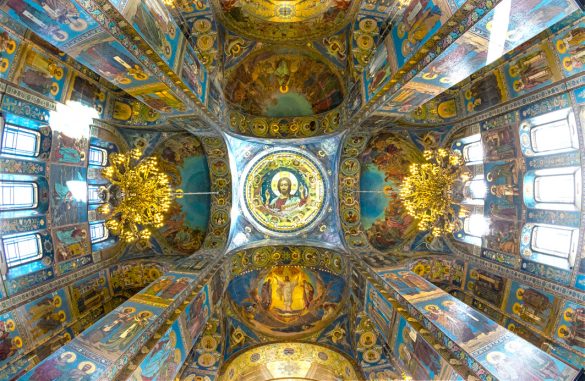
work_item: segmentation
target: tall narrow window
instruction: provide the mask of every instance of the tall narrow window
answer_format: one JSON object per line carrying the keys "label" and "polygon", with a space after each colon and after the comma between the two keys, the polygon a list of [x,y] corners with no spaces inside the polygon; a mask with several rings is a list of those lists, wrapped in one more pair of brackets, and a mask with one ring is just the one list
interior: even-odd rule
{"label": "tall narrow window", "polygon": [[574,229],[569,229],[557,227],[541,226],[534,226],[532,234],[532,248],[536,251],[563,258],[567,258],[572,246]]}
{"label": "tall narrow window", "polygon": [[2,147],[1,152],[3,153],[22,156],[33,157],[37,156],[39,154],[40,140],[40,133],[33,130],[12,125],[6,124],[4,128],[2,140]]}
{"label": "tall narrow window", "polygon": [[0,181],[0,191],[1,195],[0,204],[0,210],[15,210],[32,209],[36,208],[38,197],[38,188],[36,183],[28,182]]}
{"label": "tall narrow window", "polygon": [[581,172],[579,167],[569,167],[567,168],[555,168],[532,171],[528,171],[524,177],[523,189],[525,205],[529,208],[560,210],[579,210],[581,206]]}
{"label": "tall narrow window", "polygon": [[573,204],[575,201],[575,174],[565,174],[563,175],[559,175],[539,176],[535,178],[535,199],[537,202],[548,203],[554,203]]}
{"label": "tall narrow window", "polygon": [[472,214],[472,215],[464,219],[464,232],[469,235],[480,238],[486,234],[489,228],[489,224],[483,215],[477,214]]}
{"label": "tall narrow window", "polygon": [[99,190],[100,186],[98,185],[88,185],[88,203],[91,204],[100,204],[104,202],[100,196],[100,194]]}
{"label": "tall narrow window", "polygon": [[483,175],[476,175],[473,179],[466,182],[463,187],[463,193],[464,197],[463,203],[467,204],[478,205],[483,205],[487,190],[487,186],[485,181]]}
{"label": "tall narrow window", "polygon": [[107,163],[107,152],[105,149],[98,147],[94,146],[90,146],[89,149],[89,164],[92,165],[101,166],[105,166]]}
{"label": "tall narrow window", "polygon": [[575,117],[571,108],[567,108],[559,110],[541,115],[527,120],[521,123],[520,127],[522,150],[529,156],[534,156],[550,154],[577,149],[578,147],[577,129]]}
{"label": "tall narrow window", "polygon": [[99,222],[93,223],[90,224],[90,231],[91,241],[92,243],[96,243],[101,242],[105,240],[109,237],[109,233],[103,221]]}
{"label": "tall narrow window", "polygon": [[550,151],[557,151],[571,148],[575,148],[576,139],[573,138],[572,129],[567,120],[561,120],[534,127],[531,131],[531,138],[533,150],[538,153],[542,153]]}
{"label": "tall narrow window", "polygon": [[5,257],[8,268],[14,267],[20,265],[40,259],[42,256],[41,242],[39,234],[29,234],[25,235],[9,236],[4,238],[3,242]]}
{"label": "tall narrow window", "polygon": [[483,146],[481,141],[475,141],[477,142],[470,143],[464,146],[462,151],[464,160],[466,163],[479,162],[483,161]]}
{"label": "tall narrow window", "polygon": [[530,243],[530,251],[527,252],[532,259],[544,264],[551,265],[563,268],[572,267],[575,260],[578,241],[578,229],[556,226],[540,225],[536,225],[532,227]]}

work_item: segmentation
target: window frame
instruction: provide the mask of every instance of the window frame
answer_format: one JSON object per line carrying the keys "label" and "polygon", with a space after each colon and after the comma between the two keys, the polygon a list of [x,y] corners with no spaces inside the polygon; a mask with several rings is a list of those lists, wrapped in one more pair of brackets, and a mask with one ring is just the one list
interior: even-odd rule
{"label": "window frame", "polygon": [[472,212],[464,216],[460,216],[462,236],[459,237],[462,241],[474,246],[481,247],[483,240],[483,236],[478,236],[473,234],[472,229],[470,229],[470,225],[472,216],[476,215],[485,219],[483,215],[478,209],[474,208],[474,212]]}
{"label": "window frame", "polygon": [[[575,114],[571,107],[568,107],[563,109],[550,112],[531,118],[522,122],[520,126],[520,131],[526,131],[527,135],[527,141],[529,148],[528,156],[540,156],[556,154],[577,150],[579,149],[578,135],[577,128],[578,130]],[[537,149],[536,138],[535,134],[539,129],[548,128],[557,128],[562,120],[569,134],[570,146],[560,148],[544,149]]]}
{"label": "window frame", "polygon": [[[10,235],[3,238],[2,248],[4,253],[4,260],[8,269],[11,269],[42,259],[44,253],[40,234],[36,233],[28,233],[26,234],[20,234]],[[9,260],[9,254],[11,250],[8,245],[12,245],[16,251],[19,251],[19,244],[27,241],[31,241],[35,241],[37,250],[35,255],[30,256],[23,258],[20,257],[20,251],[16,255],[16,259]]]}
{"label": "window frame", "polygon": [[[38,207],[39,198],[38,185],[35,181],[22,181],[4,180],[0,180],[0,212],[10,211],[33,210]],[[8,188],[7,185],[13,185],[15,186],[19,184],[25,185],[29,185],[32,190],[32,202],[26,205],[22,204],[9,204],[3,205],[4,198],[4,187]],[[14,199],[14,193],[10,196]],[[13,188],[12,192],[14,192]]]}
{"label": "window frame", "polygon": [[[108,151],[104,148],[93,145],[89,145],[88,158],[88,164],[91,165],[95,166],[104,167],[107,165],[108,159]],[[101,161],[92,160],[92,152],[98,152],[101,156]]]}
{"label": "window frame", "polygon": [[[555,174],[540,176],[536,176],[534,179],[534,199],[537,203],[546,204],[544,203],[553,204],[563,204],[574,205],[576,202],[576,196],[577,190],[575,189],[577,185],[575,174],[567,173],[569,174]],[[559,184],[563,184],[562,178],[568,178],[572,179],[573,190],[570,201],[568,200],[557,198],[547,199],[543,193],[545,193],[538,188],[544,188],[544,183],[545,179],[547,183],[551,182]],[[558,188],[563,188],[562,186]]]}
{"label": "window frame", "polygon": [[[485,201],[485,198],[487,194],[487,182],[486,182],[483,174],[479,174],[468,180],[463,184],[464,193],[467,188],[469,191],[469,197],[465,197],[462,202],[463,204],[470,205],[484,205]],[[483,182],[485,188],[485,192],[483,197],[474,197],[472,189],[472,184],[475,182]]]}
{"label": "window frame", "polygon": [[[2,130],[2,136],[0,153],[7,155],[23,157],[34,158],[38,157],[40,153],[41,139],[41,135],[39,131],[29,128],[10,123],[5,123]],[[18,138],[21,134],[34,136],[35,140],[35,146],[34,151],[30,151],[18,150]],[[16,137],[15,136],[16,147],[6,147],[7,131],[12,131],[15,133]]]}
{"label": "window frame", "polygon": [[[478,164],[483,162],[484,161],[483,148],[483,143],[480,138],[478,133],[478,140],[477,140],[464,144],[461,150],[462,156],[465,164],[468,165]],[[471,150],[468,148],[475,145],[479,145],[477,146],[481,147],[482,155],[481,159],[477,160],[467,160],[466,157],[467,151]]]}
{"label": "window frame", "polygon": [[[580,167],[563,167],[559,168],[550,168],[531,171],[527,172],[524,176],[523,187],[523,198],[525,205],[529,208],[564,211],[578,211],[581,209],[582,185],[582,176]],[[561,200],[548,200],[542,201],[542,198],[537,197],[539,191],[538,187],[539,179],[547,177],[565,176],[566,175],[572,175],[574,191],[573,202],[569,202]]]}
{"label": "window frame", "polygon": [[[548,265],[560,268],[565,268],[572,269],[575,263],[579,239],[579,229],[564,226],[541,224],[534,224],[530,230],[530,234],[529,247],[531,252],[529,258],[530,259],[541,264]],[[561,230],[570,231],[571,235],[569,245],[569,249],[567,252],[563,252],[551,250],[537,246],[535,242],[538,233],[538,229]]]}
{"label": "window frame", "polygon": [[[103,201],[99,196],[99,190],[101,186],[102,185],[88,184],[88,198],[87,196],[88,205],[99,205],[104,203],[104,199]],[[95,191],[98,196],[98,198],[94,199],[90,199],[90,195],[95,188]]]}
{"label": "window frame", "polygon": [[[96,222],[93,222],[89,224],[90,232],[90,239],[92,244],[94,244],[105,241],[109,238],[109,231],[106,226],[104,221],[100,221]],[[97,226],[101,227],[102,234],[98,237],[94,237],[94,232]]]}
{"label": "window frame", "polygon": [[469,228],[472,218],[477,216],[479,218],[486,220],[484,216],[482,214],[478,213],[474,213],[464,218],[463,223],[463,230],[466,235],[472,237],[480,238],[480,239],[484,236],[482,235],[477,235],[473,233],[476,233],[471,231],[473,230]]}

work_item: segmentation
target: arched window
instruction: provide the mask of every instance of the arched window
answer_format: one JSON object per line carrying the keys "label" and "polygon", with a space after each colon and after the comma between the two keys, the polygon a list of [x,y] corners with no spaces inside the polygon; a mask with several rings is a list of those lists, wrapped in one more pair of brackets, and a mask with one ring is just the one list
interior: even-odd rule
{"label": "arched window", "polygon": [[487,186],[483,175],[476,175],[473,179],[469,180],[464,184],[463,189],[463,194],[464,198],[463,203],[467,204],[476,205],[483,205],[485,198],[487,190]]}
{"label": "arched window", "polygon": [[468,138],[470,141],[463,146],[462,151],[463,158],[466,164],[479,163],[483,161],[484,152],[483,151],[483,145],[480,138],[480,134],[476,134]]}
{"label": "arched window", "polygon": [[3,240],[3,245],[5,260],[8,268],[17,266],[40,259],[43,255],[40,235],[35,233],[35,234],[5,236]]}
{"label": "arched window", "polygon": [[484,216],[480,214],[473,214],[464,219],[464,232],[468,235],[480,238],[486,234],[489,228],[489,224]]}
{"label": "arched window", "polygon": [[109,232],[105,225],[105,221],[101,221],[99,222],[91,223],[90,226],[90,233],[91,241],[92,243],[96,243],[104,241],[109,238]]}
{"label": "arched window", "polygon": [[32,182],[8,181],[0,181],[0,191],[1,195],[0,206],[0,210],[18,210],[33,209],[37,207],[38,201],[38,187],[36,183]]}
{"label": "arched window", "polygon": [[581,176],[579,167],[569,167],[567,168],[555,168],[532,171],[527,172],[524,177],[524,199],[526,206],[530,208],[560,210],[579,210],[581,206],[580,204],[581,194]]}
{"label": "arched window", "polygon": [[40,147],[40,134],[38,131],[9,124],[5,124],[3,132],[1,153],[30,157],[34,157],[38,156]]}
{"label": "arched window", "polygon": [[100,185],[88,185],[88,203],[91,205],[100,204],[104,203],[104,201],[100,196],[99,191]]}
{"label": "arched window", "polygon": [[106,166],[107,162],[107,152],[105,149],[95,146],[90,146],[89,149],[89,163],[90,165],[101,166]]}
{"label": "arched window", "polygon": [[478,209],[476,209],[465,217],[462,217],[463,232],[460,232],[455,235],[455,238],[464,242],[480,247],[482,246],[482,239],[489,231],[489,220],[484,217]]}
{"label": "arched window", "polygon": [[552,154],[578,149],[577,127],[575,117],[571,108],[566,108],[535,117],[522,122],[520,126],[520,137],[523,153],[528,156],[535,156]]}
{"label": "arched window", "polygon": [[[570,268],[574,265],[578,241],[579,229],[559,226],[535,224],[526,224],[523,229],[522,233],[523,241],[521,252],[523,256],[540,263],[562,268]],[[529,245],[523,244],[529,241]]]}
{"label": "arched window", "polygon": [[484,152],[480,132],[472,135],[455,140],[450,149],[460,153],[466,165],[474,165],[482,163],[484,159]]}

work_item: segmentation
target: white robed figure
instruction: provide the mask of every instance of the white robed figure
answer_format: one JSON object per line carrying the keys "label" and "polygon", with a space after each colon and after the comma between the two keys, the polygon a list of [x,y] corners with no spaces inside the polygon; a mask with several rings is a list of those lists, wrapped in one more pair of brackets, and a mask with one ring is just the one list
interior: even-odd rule
{"label": "white robed figure", "polygon": [[293,294],[294,290],[298,284],[298,280],[291,281],[288,275],[286,275],[284,281],[278,280],[278,287],[277,292],[283,301],[284,307],[285,312],[292,312]]}

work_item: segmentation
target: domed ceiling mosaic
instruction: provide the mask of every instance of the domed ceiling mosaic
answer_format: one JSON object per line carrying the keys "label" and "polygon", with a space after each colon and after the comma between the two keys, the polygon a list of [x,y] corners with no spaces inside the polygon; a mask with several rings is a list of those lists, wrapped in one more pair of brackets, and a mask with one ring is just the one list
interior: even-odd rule
{"label": "domed ceiling mosaic", "polygon": [[[189,134],[177,134],[164,141],[156,148],[154,155],[158,157],[161,168],[170,176],[172,187],[181,188],[185,192],[194,192],[199,193],[210,192],[210,184],[208,164],[201,142],[195,137]],[[163,243],[182,253],[191,253],[200,248],[206,233],[209,216],[210,199],[208,195],[189,195],[181,199],[176,199],[172,201],[169,217],[158,233]]]}
{"label": "domed ceiling mosaic", "polygon": [[225,97],[232,105],[241,111],[253,116],[276,117],[293,117],[319,114],[333,109],[341,104],[345,94],[343,82],[340,75],[332,65],[315,53],[307,49],[293,48],[274,48],[262,50],[245,58],[241,63],[225,74]]}
{"label": "domed ceiling mosaic", "polygon": [[344,300],[348,291],[346,279],[347,269],[341,253],[310,247],[276,246],[248,250],[236,253],[232,258],[232,278],[227,287],[227,295],[231,309],[243,323],[256,332],[272,337],[285,338],[296,338],[305,337],[323,329],[336,319],[344,304]]}
{"label": "domed ceiling mosaic", "polygon": [[360,379],[353,363],[340,353],[326,347],[307,343],[276,343],[260,346],[245,352],[238,356],[220,373],[219,381],[256,381],[279,380],[316,380],[323,381],[356,380]]}
{"label": "domed ceiling mosaic", "polygon": [[231,281],[228,291],[231,299],[234,303],[234,308],[245,323],[255,330],[267,335],[281,337],[292,337],[316,332],[323,328],[334,319],[337,315],[345,287],[345,280],[339,276],[323,270],[316,270],[293,266],[279,266],[268,269],[251,271]]}
{"label": "domed ceiling mosaic", "polygon": [[239,0],[213,0],[212,2],[221,21],[229,29],[245,37],[262,41],[305,41],[332,34],[349,23],[359,6],[359,2],[354,0],[326,0],[322,1],[300,0],[285,1],[281,0],[270,1],[266,0],[243,1]]}
{"label": "domed ceiling mosaic", "polygon": [[279,233],[295,233],[315,223],[321,215],[325,204],[325,182],[324,171],[321,165],[307,153],[290,150],[275,151],[259,157],[257,161],[251,162],[245,173],[244,187],[242,193],[244,199],[243,203],[246,207],[245,211],[260,230],[266,230]]}
{"label": "domed ceiling mosaic", "polygon": [[417,232],[415,220],[406,213],[399,198],[399,187],[403,179],[407,175],[410,164],[422,161],[422,153],[409,138],[393,133],[386,133],[375,136],[368,142],[361,159],[363,164],[360,180],[360,188],[363,192],[360,196],[361,220],[369,241],[374,248],[382,251],[386,251],[414,236]]}
{"label": "domed ceiling mosaic", "polygon": [[286,141],[270,140],[260,141],[256,139],[227,135],[228,146],[232,166],[234,197],[234,210],[231,215],[229,250],[246,247],[280,244],[298,244],[300,238],[304,244],[333,247],[341,247],[341,240],[338,215],[338,207],[333,198],[337,188],[337,165],[341,136],[319,137],[301,139],[291,139]]}

